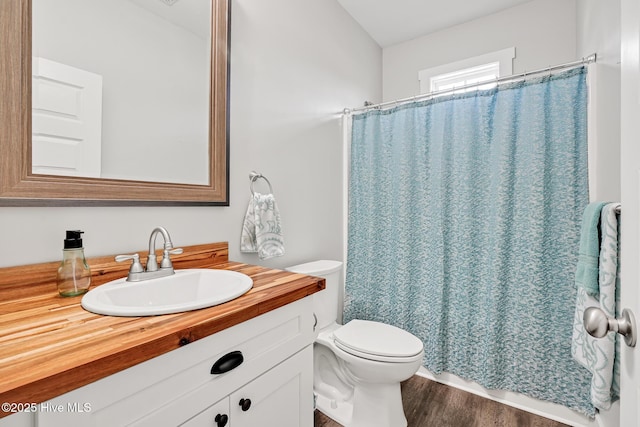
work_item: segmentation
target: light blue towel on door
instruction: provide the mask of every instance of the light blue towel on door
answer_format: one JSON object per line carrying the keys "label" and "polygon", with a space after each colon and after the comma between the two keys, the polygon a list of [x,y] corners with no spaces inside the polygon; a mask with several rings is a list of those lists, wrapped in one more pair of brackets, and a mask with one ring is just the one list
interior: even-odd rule
{"label": "light blue towel on door", "polygon": [[619,267],[618,258],[618,226],[617,209],[620,203],[610,203],[601,208],[599,242],[599,259],[597,267],[597,294],[589,294],[584,287],[578,285],[571,351],[574,358],[592,373],[591,388],[591,399],[594,406],[600,409],[609,409],[612,402],[619,397],[619,362],[617,357],[619,344],[616,332],[609,332],[605,337],[598,339],[590,336],[586,331],[583,324],[583,315],[586,308],[591,307],[599,307],[610,317],[617,317],[619,279],[618,278]]}
{"label": "light blue towel on door", "polygon": [[250,199],[244,220],[241,238],[241,242],[240,251],[246,253],[257,253],[261,260],[284,255],[285,252],[279,211],[273,194],[263,194],[255,192]]}
{"label": "light blue towel on door", "polygon": [[596,202],[588,204],[584,211],[582,220],[579,250],[579,256],[575,276],[576,287],[584,289],[588,295],[596,296],[599,292],[598,277],[598,266],[600,250],[600,242],[599,227],[601,211],[606,202]]}

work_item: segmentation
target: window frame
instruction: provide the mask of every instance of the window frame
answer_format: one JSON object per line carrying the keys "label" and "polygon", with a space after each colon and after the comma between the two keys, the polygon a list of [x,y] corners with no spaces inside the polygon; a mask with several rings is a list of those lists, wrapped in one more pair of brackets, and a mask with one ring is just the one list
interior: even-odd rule
{"label": "window frame", "polygon": [[420,94],[424,94],[431,93],[432,80],[437,77],[458,72],[463,72],[468,69],[479,67],[493,63],[499,63],[499,72],[498,77],[507,76],[513,74],[513,60],[515,57],[515,47],[512,47],[500,50],[454,62],[426,69],[420,70],[418,76],[420,87]]}

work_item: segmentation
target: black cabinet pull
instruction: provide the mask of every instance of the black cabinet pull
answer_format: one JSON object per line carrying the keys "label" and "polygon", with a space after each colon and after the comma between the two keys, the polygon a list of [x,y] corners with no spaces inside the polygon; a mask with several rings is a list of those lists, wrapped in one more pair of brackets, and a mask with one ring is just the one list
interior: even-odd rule
{"label": "black cabinet pull", "polygon": [[251,400],[249,399],[241,399],[239,402],[239,406],[241,406],[242,411],[248,411],[251,405]]}
{"label": "black cabinet pull", "polygon": [[214,363],[211,369],[211,374],[222,374],[230,371],[234,369],[243,363],[244,359],[242,353],[239,351],[233,351],[223,356]]}
{"label": "black cabinet pull", "polygon": [[227,424],[228,420],[228,416],[225,414],[217,414],[214,420],[216,423],[217,424],[216,427],[225,427]]}

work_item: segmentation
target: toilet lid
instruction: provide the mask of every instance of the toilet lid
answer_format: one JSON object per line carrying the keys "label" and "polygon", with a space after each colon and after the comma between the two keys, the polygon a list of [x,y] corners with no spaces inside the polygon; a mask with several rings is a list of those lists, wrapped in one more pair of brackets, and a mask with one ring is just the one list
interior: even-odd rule
{"label": "toilet lid", "polygon": [[347,352],[351,349],[358,353],[375,356],[396,357],[410,357],[415,356],[422,352],[423,348],[422,341],[410,333],[394,326],[372,321],[360,320],[352,320],[345,325],[333,332],[335,343]]}

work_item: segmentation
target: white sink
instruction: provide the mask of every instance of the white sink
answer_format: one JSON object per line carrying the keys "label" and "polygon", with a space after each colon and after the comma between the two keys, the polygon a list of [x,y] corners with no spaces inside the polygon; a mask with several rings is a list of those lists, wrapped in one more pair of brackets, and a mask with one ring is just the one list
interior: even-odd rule
{"label": "white sink", "polygon": [[176,270],[174,275],[137,282],[127,282],[125,278],[112,281],[91,290],[82,297],[82,307],[86,310],[94,313],[115,316],[148,316],[182,312],[214,306],[234,299],[242,295],[252,288],[253,282],[249,276],[233,271],[209,269]]}

